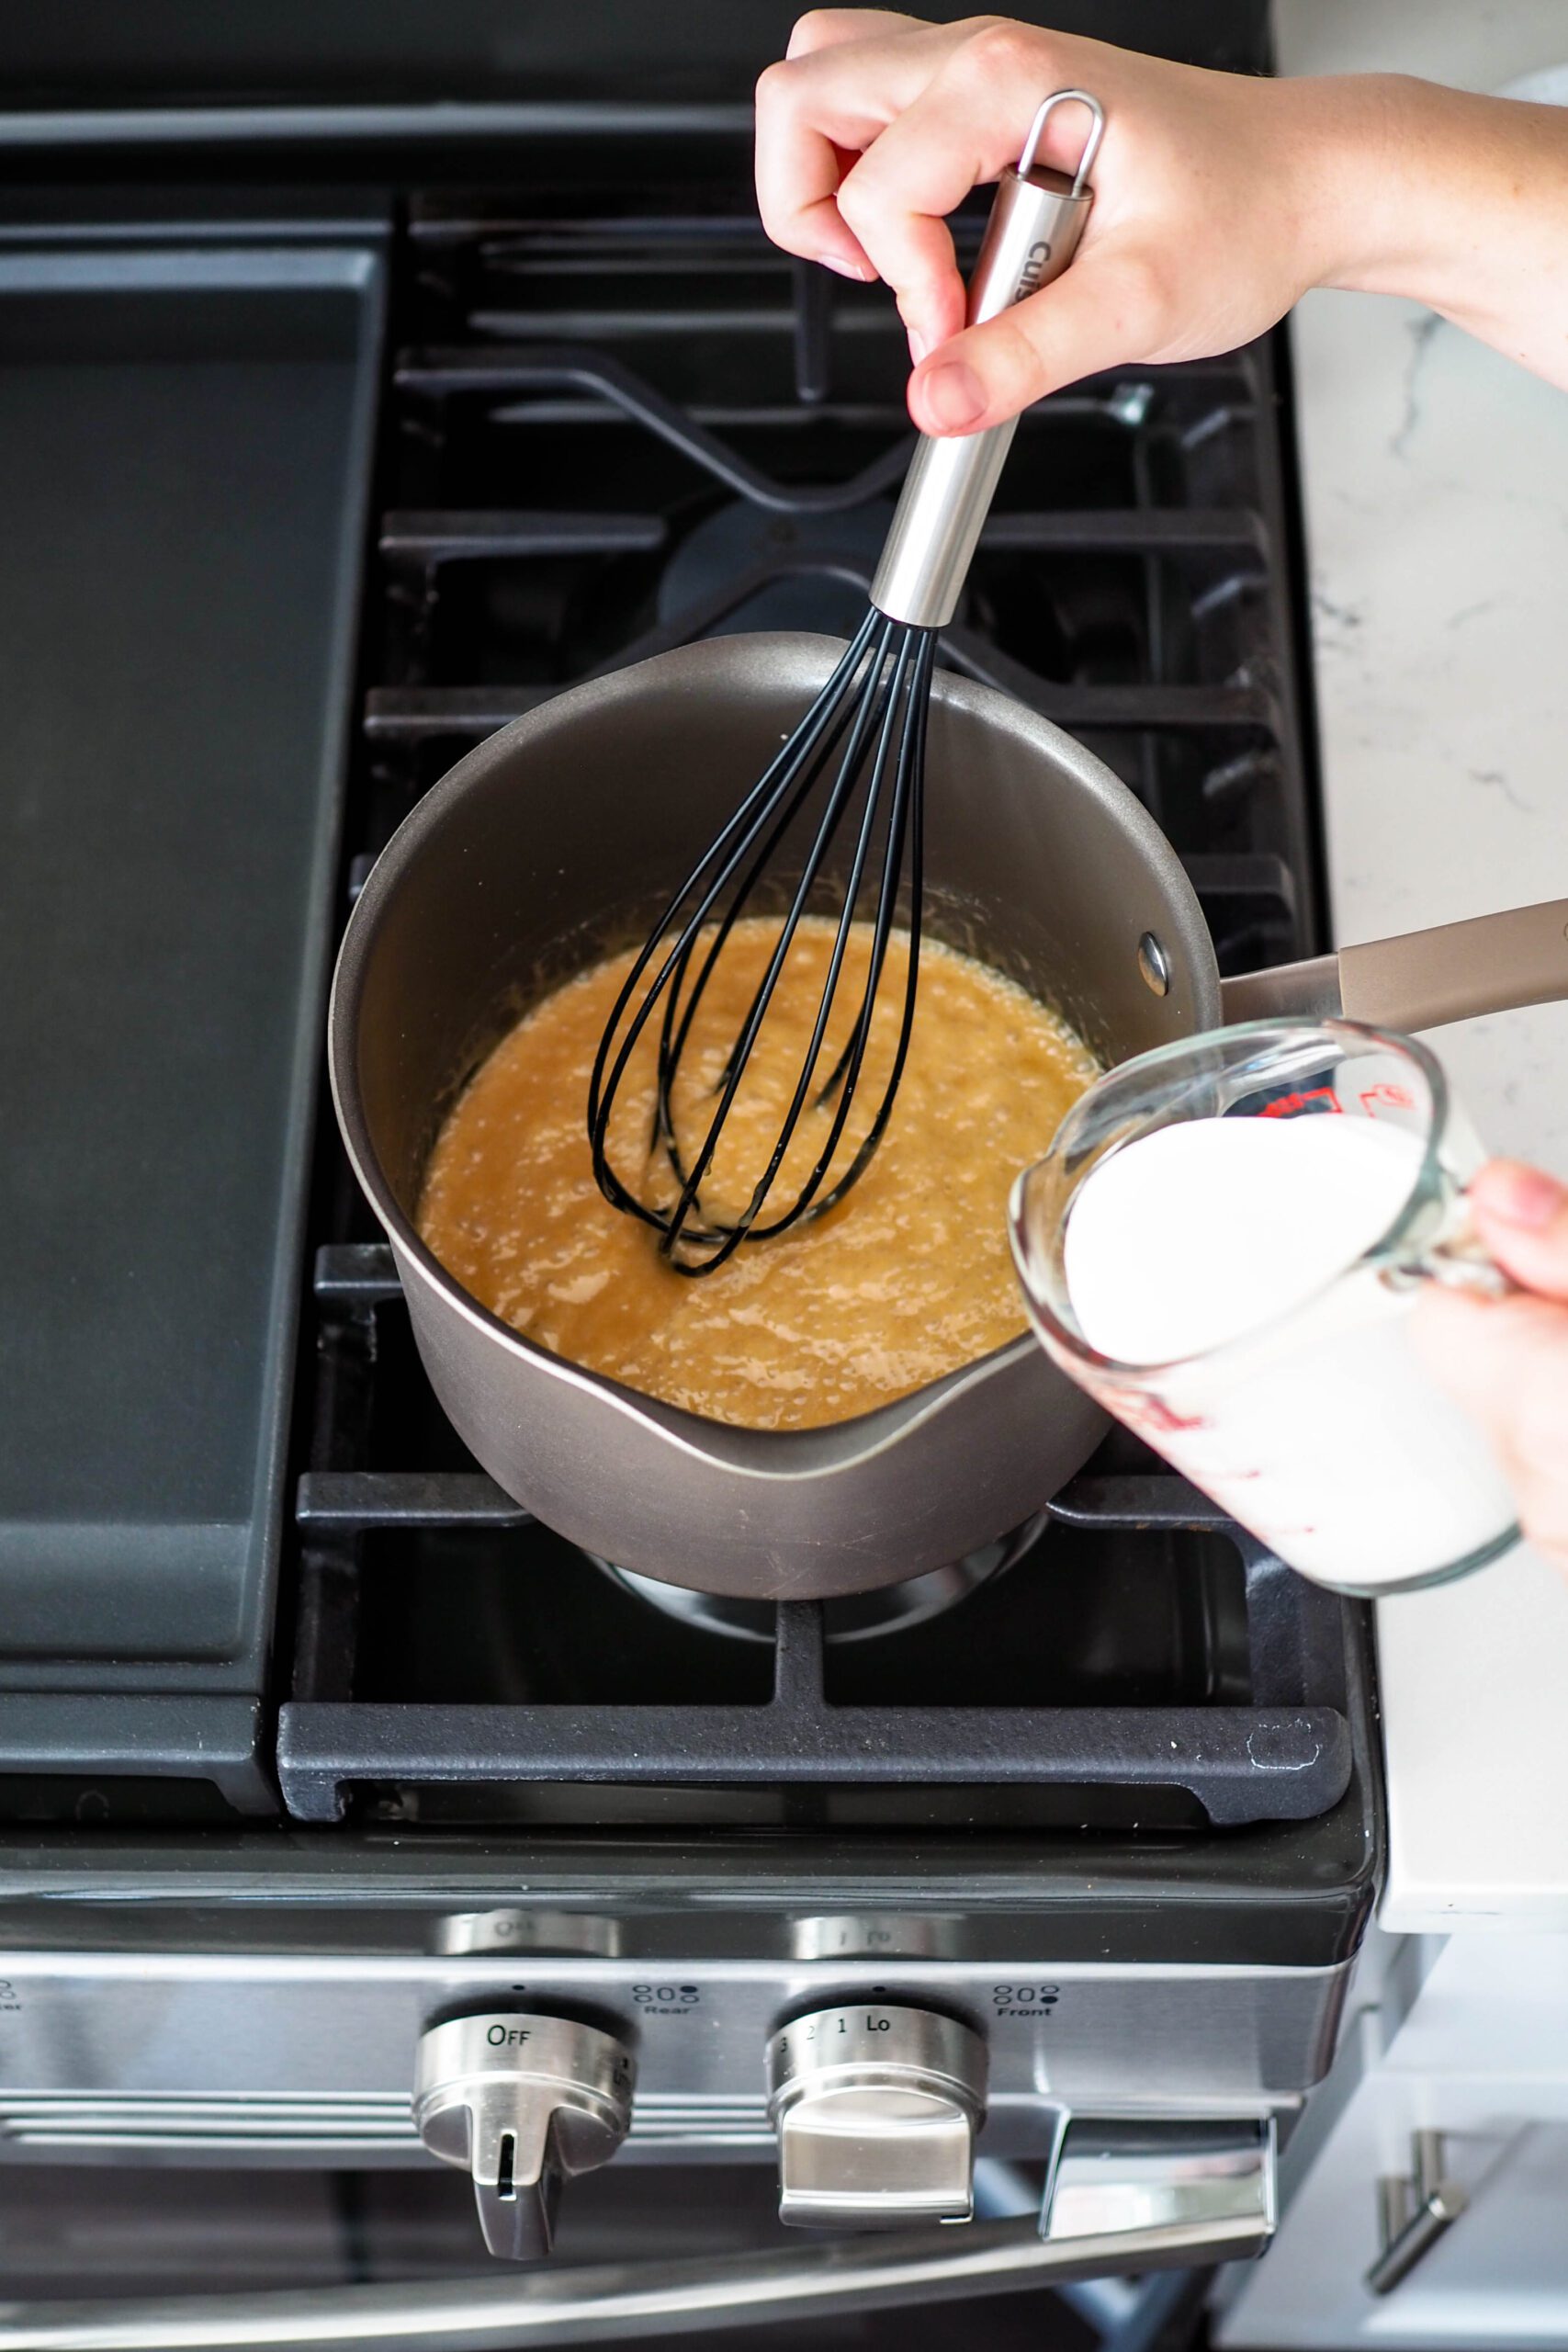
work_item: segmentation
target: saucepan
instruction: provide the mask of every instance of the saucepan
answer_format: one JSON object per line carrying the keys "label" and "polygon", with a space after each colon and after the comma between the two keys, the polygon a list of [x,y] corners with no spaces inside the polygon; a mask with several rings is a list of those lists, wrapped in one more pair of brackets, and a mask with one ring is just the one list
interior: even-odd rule
{"label": "saucepan", "polygon": [[[417,805],[376,864],[345,931],[332,994],[329,1061],[339,1121],[355,1170],[390,1242],[423,1364],[440,1402],[478,1461],[506,1491],[556,1531],[619,1566],[706,1592],[758,1598],[829,1598],[902,1581],[965,1556],[1028,1520],[1089,1457],[1108,1422],[1027,1335],[893,1404],[836,1426],[784,1432],[748,1431],[650,1400],[524,1339],[468,1297],[421,1243],[414,1223],[424,1164],[444,1113],[485,1054],[532,998],[608,947],[629,943],[820,688],[842,646],[820,636],[733,636],[680,649],[563,693],[475,748]],[[1097,757],[1023,705],[939,671],[929,723],[926,859],[931,930],[1014,977],[1066,1014],[1108,1064],[1232,1019],[1338,1012],[1407,1030],[1568,995],[1568,900],[1460,923],[1222,983],[1204,919],[1179,860],[1133,793]]]}

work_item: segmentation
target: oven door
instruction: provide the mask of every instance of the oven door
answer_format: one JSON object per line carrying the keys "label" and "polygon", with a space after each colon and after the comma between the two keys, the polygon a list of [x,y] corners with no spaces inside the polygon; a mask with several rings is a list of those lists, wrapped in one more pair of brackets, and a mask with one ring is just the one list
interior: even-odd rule
{"label": "oven door", "polygon": [[[794,2248],[674,2260],[492,2271],[476,2278],[282,2292],[0,2305],[0,2352],[164,2352],[172,2344],[211,2352],[265,2346],[273,2352],[366,2352],[394,2344],[406,2352],[436,2352],[631,2340],[916,2304],[1209,2266],[1255,2256],[1269,2240],[1275,2219],[1275,2125],[1249,2119],[1234,2126],[1072,2122],[1065,2129],[1042,2214],[819,2242]],[[976,2191],[993,2211],[1010,2202],[1007,2166],[976,2167]],[[1142,2294],[1162,2307],[1170,2290],[1157,2280]]]}

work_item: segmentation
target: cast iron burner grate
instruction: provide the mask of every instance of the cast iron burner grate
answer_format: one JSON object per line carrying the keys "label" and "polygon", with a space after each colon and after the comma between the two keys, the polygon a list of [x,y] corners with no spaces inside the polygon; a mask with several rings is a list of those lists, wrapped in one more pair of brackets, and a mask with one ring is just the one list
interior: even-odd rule
{"label": "cast iron burner grate", "polygon": [[[738,628],[846,625],[862,612],[886,517],[912,446],[902,396],[908,356],[887,296],[780,257],[762,239],[743,185],[683,193],[665,183],[665,205],[575,187],[516,198],[434,196],[414,199],[394,300],[378,643],[382,666],[363,711],[372,784],[363,847],[377,850],[411,804],[467,747],[562,687],[671,647]],[[944,665],[1016,695],[1087,741],[1138,792],[1184,859],[1214,933],[1223,971],[1243,970],[1314,950],[1319,934],[1319,847],[1303,775],[1278,346],[1269,338],[1224,359],[1104,376],[1040,405],[1023,419],[963,604],[939,650]]]}
{"label": "cast iron burner grate", "polygon": [[[651,1609],[518,1510],[466,1456],[423,1380],[393,1268],[345,1169],[329,1114],[323,1119],[313,1299],[293,1540],[292,1682],[277,1723],[276,1772],[288,1810],[301,1821],[1129,1831],[1145,1845],[1326,1815],[1346,1793],[1367,1720],[1362,1614],[1301,1583],[1129,1440],[1119,1438],[1059,1497],[1028,1555],[933,1622],[835,1643],[817,1604],[781,1604],[764,1640],[724,1641]],[[417,198],[393,253],[392,356],[382,422],[378,555],[366,609],[367,694],[348,816],[344,906],[407,808],[469,744],[574,681],[728,628],[836,624],[860,606],[908,445],[903,340],[886,296],[782,260],[760,236],[739,149],[697,185],[596,148],[592,178],[511,195]],[[1098,379],[1026,414],[943,662],[1021,697],[1084,739],[1126,779],[1162,825],[1192,876],[1226,970],[1248,969],[1319,947],[1315,824],[1303,777],[1277,346],[1269,341],[1217,361]]]}
{"label": "cast iron burner grate", "polygon": [[[684,1700],[664,1704],[427,1703],[352,1698],[354,1546],[375,1531],[524,1532],[536,1523],[481,1473],[310,1472],[300,1481],[296,1517],[305,1544],[301,1661],[317,1696],[300,1695],[281,1713],[278,1774],[290,1812],[306,1821],[341,1818],[351,1791],[379,1791],[381,1817],[450,1817],[429,1801],[437,1791],[610,1783],[659,1789],[832,1788],[881,1783],[953,1789],[1055,1786],[1079,1803],[1092,1791],[1183,1792],[1213,1826],[1310,1818],[1336,1804],[1349,1782],[1352,1757],[1346,1703],[1347,1652],[1339,1604],[1287,1571],[1178,1478],[1161,1473],[1079,1477],[1052,1501],[1049,1516],[1065,1526],[1154,1539],[1163,1532],[1214,1531],[1236,1548],[1244,1577],[1248,1704],[993,1707],[834,1703],[827,1683],[822,1604],[781,1602],[775,1611],[771,1692],[759,1703]],[[324,1250],[318,1263],[317,1295],[333,1315],[323,1340],[348,1354],[373,1351],[375,1316],[399,1300],[397,1279],[381,1250]],[[1338,1704],[1313,1703],[1308,1692],[1332,1691]]]}

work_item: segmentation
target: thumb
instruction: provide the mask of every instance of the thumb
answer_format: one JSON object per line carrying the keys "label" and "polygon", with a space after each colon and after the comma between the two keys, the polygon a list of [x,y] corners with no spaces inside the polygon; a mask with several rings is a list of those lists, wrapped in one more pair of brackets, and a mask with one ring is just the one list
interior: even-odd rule
{"label": "thumb", "polygon": [[1494,1160],[1480,1171],[1469,1189],[1468,1201],[1481,1238],[1506,1272],[1526,1289],[1550,1300],[1568,1303],[1568,1189],[1544,1171],[1517,1161]]}
{"label": "thumb", "polygon": [[926,356],[910,379],[908,404],[912,419],[923,432],[939,436],[964,435],[1004,422],[1032,402],[1081,378],[1130,360],[1145,360],[1159,347],[1168,331],[1168,301],[1156,270],[1136,254],[1082,257],[1051,285],[982,324],[967,329]]}

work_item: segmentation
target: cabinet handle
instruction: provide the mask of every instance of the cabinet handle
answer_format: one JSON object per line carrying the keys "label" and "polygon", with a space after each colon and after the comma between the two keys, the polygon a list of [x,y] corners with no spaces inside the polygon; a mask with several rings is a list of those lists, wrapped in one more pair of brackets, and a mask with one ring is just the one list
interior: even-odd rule
{"label": "cabinet handle", "polygon": [[1365,2275],[1365,2286],[1373,2296],[1386,2296],[1404,2280],[1465,2210],[1469,2201],[1468,2191],[1459,2182],[1443,2177],[1443,2134],[1425,2130],[1414,2135],[1414,2179],[1400,2176],[1386,2177],[1379,2182],[1382,2251]]}

